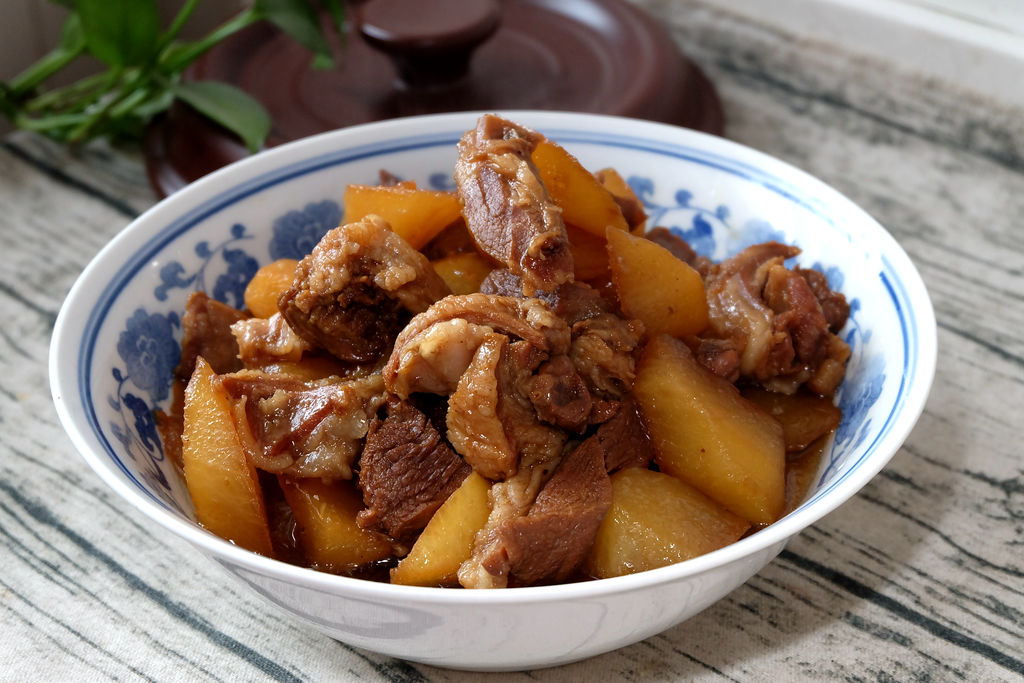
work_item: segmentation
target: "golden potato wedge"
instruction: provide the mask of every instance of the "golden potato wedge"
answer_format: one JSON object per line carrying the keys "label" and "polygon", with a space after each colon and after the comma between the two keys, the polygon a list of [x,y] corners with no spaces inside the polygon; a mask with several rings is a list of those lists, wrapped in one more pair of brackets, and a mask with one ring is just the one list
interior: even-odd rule
{"label": "golden potato wedge", "polygon": [[532,160],[537,168],[539,176],[557,206],[562,209],[564,221],[603,239],[608,226],[624,231],[628,230],[628,224],[611,193],[573,156],[563,148],[547,139],[539,143],[532,154]]}
{"label": "golden potato wedge", "polygon": [[602,185],[617,199],[632,234],[644,235],[647,216],[642,202],[633,189],[614,168],[605,168],[596,172],[595,176]]}
{"label": "golden potato wedge", "polygon": [[610,228],[607,232],[607,254],[612,277],[622,310],[628,316],[642,321],[649,336],[664,334],[679,337],[700,333],[708,324],[709,318],[708,304],[703,282],[698,272],[654,241]]}
{"label": "golden potato wedge", "polygon": [[637,364],[634,394],[655,450],[655,460],[661,470],[679,478],[741,517],[754,523],[767,524],[776,521],[783,512],[785,500],[785,444],[781,424],[742,396],[732,384],[701,366],[685,344],[667,335],[659,335],[646,345]]}
{"label": "golden potato wedge", "polygon": [[349,571],[365,564],[385,559],[392,554],[391,542],[381,534],[360,528],[356,522],[356,515],[363,507],[361,495],[351,481],[327,483],[320,479],[302,479],[292,480],[279,475],[279,481],[286,500],[294,515],[299,543],[307,560],[314,568],[334,572]]}
{"label": "golden potato wedge", "polygon": [[268,318],[278,311],[278,300],[281,294],[291,286],[298,261],[293,259],[279,259],[259,268],[244,290],[244,300],[246,306],[253,316],[261,318]]}
{"label": "golden potato wedge", "polygon": [[344,193],[345,214],[343,223],[355,222],[370,214],[379,215],[389,223],[392,229],[416,249],[420,249],[450,224],[461,216],[461,204],[456,195],[450,192],[435,191],[399,186],[374,186],[349,184]]}
{"label": "golden potato wedge", "polygon": [[587,571],[596,578],[606,578],[652,569],[699,556],[735,542],[748,530],[750,523],[725,509],[691,486],[670,475],[636,467],[624,469],[612,475],[612,505],[601,524],[586,563]]}
{"label": "golden potato wedge", "polygon": [[444,257],[431,262],[435,271],[448,286],[453,294],[468,294],[478,292],[480,285],[493,268],[490,262],[477,252],[465,252]]}
{"label": "golden potato wedge", "polygon": [[185,478],[200,524],[215,534],[251,551],[270,556],[273,552],[263,495],[256,470],[247,455],[238,432],[231,400],[207,362],[200,356],[185,391],[184,426],[182,437],[182,457]]}
{"label": "golden potato wedge", "polygon": [[409,585],[434,586],[453,586],[458,584],[457,574],[459,567],[471,554],[476,533],[484,526],[490,513],[490,507],[488,495],[489,487],[487,480],[473,471],[435,513],[409,552],[390,573],[391,583]]}

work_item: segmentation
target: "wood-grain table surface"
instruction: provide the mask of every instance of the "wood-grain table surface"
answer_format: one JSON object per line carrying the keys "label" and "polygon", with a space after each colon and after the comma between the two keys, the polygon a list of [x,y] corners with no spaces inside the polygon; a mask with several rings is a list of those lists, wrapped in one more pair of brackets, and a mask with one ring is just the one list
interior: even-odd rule
{"label": "wood-grain table surface", "polygon": [[[917,426],[891,463],[853,499],[794,539],[776,560],[738,590],[691,620],[634,646],[566,667],[505,675],[510,680],[752,680],[1007,681],[1024,679],[1024,438],[1024,262],[1024,113],[942,82],[929,81],[870,57],[850,55],[716,10],[711,2],[646,2],[672,28],[687,52],[706,70],[722,94],[728,122],[727,137],[780,157],[831,183],[877,218],[905,248],[925,279],[937,313],[939,360],[932,392]],[[0,486],[0,681],[152,680],[161,681],[311,680],[468,681],[482,676],[410,664],[349,647],[292,622],[236,585],[218,565],[135,512],[87,467],[59,426],[47,386],[47,350],[54,319],[75,277],[108,240],[154,201],[136,151],[95,144],[74,154],[33,134],[14,133],[0,144]]]}

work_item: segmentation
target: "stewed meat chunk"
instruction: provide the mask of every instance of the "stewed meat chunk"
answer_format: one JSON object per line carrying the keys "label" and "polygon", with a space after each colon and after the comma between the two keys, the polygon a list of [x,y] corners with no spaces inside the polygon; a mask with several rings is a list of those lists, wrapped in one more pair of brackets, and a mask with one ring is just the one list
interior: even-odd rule
{"label": "stewed meat chunk", "polygon": [[605,452],[596,435],[585,441],[562,459],[551,477],[540,491],[526,514],[503,522],[496,530],[495,535],[502,549],[499,554],[508,566],[503,569],[511,584],[529,585],[565,581],[574,574],[590,550],[600,524],[611,505],[612,488],[605,466]]}
{"label": "stewed meat chunk", "polygon": [[647,468],[654,459],[654,450],[647,432],[642,423],[636,402],[631,396],[627,396],[618,405],[617,411],[610,419],[599,426],[595,436],[602,450],[606,469],[610,473],[630,467],[638,467]]}
{"label": "stewed meat chunk", "polygon": [[396,340],[393,351],[383,371],[386,387],[393,393],[405,397],[415,392],[451,393],[486,335],[497,331],[511,338],[525,340],[545,355],[565,354],[569,347],[569,331],[565,322],[559,318],[540,300],[475,294],[449,296],[412,319]]}
{"label": "stewed meat chunk", "polygon": [[277,362],[298,362],[304,354],[313,348],[308,342],[293,331],[279,312],[268,318],[250,318],[238,321],[230,327],[237,344],[239,358],[247,366],[259,366]]}
{"label": "stewed meat chunk", "polygon": [[[785,267],[784,261],[800,253],[798,248],[774,242],[768,242],[750,247],[713,268],[706,279],[710,324],[706,337],[723,340],[698,349],[698,356],[719,375],[729,377],[726,371],[730,357],[716,352],[731,349],[739,358],[739,377],[785,393],[792,393],[803,384],[816,393],[831,396],[844,376],[849,347],[833,333],[833,323],[845,322],[844,297],[828,289],[823,280]],[[822,301],[828,306],[831,321],[825,317]]]}
{"label": "stewed meat chunk", "polygon": [[406,540],[422,529],[437,509],[470,473],[471,468],[456,455],[425,414],[409,402],[392,397],[388,400],[385,419],[375,419],[370,427],[360,461],[359,484],[367,507],[357,515],[360,527],[382,531],[399,540]]}
{"label": "stewed meat chunk", "polygon": [[568,437],[563,431],[541,422],[528,394],[534,371],[546,356],[524,341],[510,343],[507,336],[492,333],[483,342],[449,398],[449,408],[447,417],[448,437],[454,448],[482,475],[493,480],[504,480],[516,474],[522,462],[546,461],[557,456]]}
{"label": "stewed meat chunk", "polygon": [[523,278],[523,291],[530,296],[537,290],[553,291],[557,286],[573,279],[573,261],[561,212],[551,199],[531,160],[531,154],[543,137],[535,132],[496,116],[487,115],[480,118],[475,128],[467,132],[458,144],[459,155],[455,169],[455,176],[468,227],[479,249]]}
{"label": "stewed meat chunk", "polygon": [[[635,362],[634,355],[643,335],[642,322],[621,318],[609,302],[595,289],[585,283],[573,282],[561,285],[552,292],[537,291],[534,296],[546,302],[552,311],[569,325],[571,330],[571,342],[568,356],[590,399],[591,411],[587,421],[591,424],[602,422],[616,412],[615,402],[628,392],[633,380]],[[493,270],[481,285],[481,291],[508,296],[523,296],[522,279],[507,269]]]}
{"label": "stewed meat chunk", "polygon": [[253,465],[265,471],[299,477],[317,477],[325,479],[352,479],[354,462],[358,457],[371,420],[384,399],[383,383],[378,375],[347,381],[325,381],[309,383],[285,376],[270,375],[257,370],[243,370],[220,378],[227,393],[237,401],[237,420],[244,428],[241,433]]}
{"label": "stewed meat chunk", "polygon": [[582,433],[589,423],[593,406],[593,401],[585,383],[568,356],[558,355],[540,366],[536,374],[531,378],[529,386],[529,397],[540,419],[545,422],[575,433]]}
{"label": "stewed meat chunk", "polygon": [[278,300],[281,313],[295,332],[315,346],[322,348],[344,361],[365,363],[380,359],[388,352],[398,332],[410,315],[423,311],[450,292],[425,257],[392,231],[383,219],[371,214],[361,221],[341,226],[329,232],[298,265],[294,285]]}
{"label": "stewed meat chunk", "polygon": [[232,334],[232,325],[247,318],[245,314],[226,304],[216,301],[203,292],[197,291],[189,295],[182,320],[183,336],[180,360],[175,376],[186,382],[193,372],[197,356],[202,356],[217,373],[233,372],[242,368],[242,363],[238,356],[238,347]]}

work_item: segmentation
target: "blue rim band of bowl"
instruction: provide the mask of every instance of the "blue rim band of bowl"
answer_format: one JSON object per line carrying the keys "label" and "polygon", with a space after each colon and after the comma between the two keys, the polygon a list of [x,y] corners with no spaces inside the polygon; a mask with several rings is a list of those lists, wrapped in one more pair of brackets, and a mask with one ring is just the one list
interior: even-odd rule
{"label": "blue rim band of bowl", "polygon": [[[92,360],[98,334],[107,313],[126,285],[150,259],[167,244],[199,223],[253,194],[274,186],[327,168],[381,155],[433,147],[452,147],[461,135],[462,130],[443,133],[408,136],[402,139],[371,143],[311,156],[254,177],[209,199],[164,227],[138,250],[109,280],[83,327],[83,342],[79,347],[78,364],[80,400],[93,433],[111,459],[136,488],[161,507],[172,512],[176,510],[154,495],[128,470],[111,445],[92,406],[91,387]],[[562,143],[589,144],[642,151],[675,158],[716,169],[755,183],[809,211],[835,228],[835,222],[822,210],[822,202],[806,196],[778,177],[737,160],[690,146],[628,135],[597,134],[547,126],[543,132]],[[890,262],[883,257],[880,278],[892,301],[903,332],[903,365],[900,385],[893,406],[873,441],[843,475],[799,506],[806,507],[826,495],[855,472],[863,461],[873,453],[877,443],[886,437],[905,405],[909,387],[916,379],[907,372],[913,370],[919,350],[918,330],[907,321],[905,312],[909,303],[908,295]]]}

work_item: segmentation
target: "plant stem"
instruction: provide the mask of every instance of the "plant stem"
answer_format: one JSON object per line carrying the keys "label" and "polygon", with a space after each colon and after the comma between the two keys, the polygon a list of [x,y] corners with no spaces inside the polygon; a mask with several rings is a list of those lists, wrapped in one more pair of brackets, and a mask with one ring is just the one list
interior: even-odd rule
{"label": "plant stem", "polygon": [[143,84],[148,76],[148,68],[139,71],[125,81],[121,83],[115,94],[111,92],[109,98],[97,109],[89,113],[87,118],[71,131],[68,137],[68,143],[75,144],[85,139],[94,128],[104,121],[114,108],[129,97],[136,88]]}
{"label": "plant stem", "polygon": [[171,42],[180,32],[200,1],[198,0],[188,0],[173,20],[171,25],[165,33],[161,41],[160,49],[156,50],[159,52]]}
{"label": "plant stem", "polygon": [[111,86],[107,83],[111,80],[111,72],[105,72],[92,75],[74,83],[44,93],[25,103],[24,108],[26,112],[37,113],[49,108],[60,108],[75,100],[83,97],[98,89],[105,90]]}
{"label": "plant stem", "polygon": [[189,64],[215,45],[231,35],[255,22],[260,18],[256,12],[250,8],[241,13],[215,29],[207,36],[194,43],[184,46],[179,50],[172,52],[168,49],[161,55],[160,62],[161,70],[165,73],[173,73],[185,68]]}
{"label": "plant stem", "polygon": [[70,51],[61,45],[49,52],[45,56],[18,75],[10,82],[9,87],[13,95],[20,96],[34,89],[52,75],[66,66],[83,52],[84,46]]}
{"label": "plant stem", "polygon": [[15,126],[21,129],[42,132],[50,131],[57,128],[65,128],[78,125],[85,119],[87,115],[79,114],[53,115],[36,119],[20,114],[14,118],[13,122]]}

